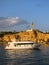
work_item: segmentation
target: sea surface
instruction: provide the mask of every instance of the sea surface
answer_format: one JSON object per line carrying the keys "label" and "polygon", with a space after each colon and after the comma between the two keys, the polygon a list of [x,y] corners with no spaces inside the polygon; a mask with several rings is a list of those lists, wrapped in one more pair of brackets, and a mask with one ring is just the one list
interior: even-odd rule
{"label": "sea surface", "polygon": [[23,50],[6,50],[2,47],[0,47],[0,65],[49,65],[49,46],[47,47],[40,48],[40,50],[33,50],[29,49],[31,50],[25,50],[27,49]]}

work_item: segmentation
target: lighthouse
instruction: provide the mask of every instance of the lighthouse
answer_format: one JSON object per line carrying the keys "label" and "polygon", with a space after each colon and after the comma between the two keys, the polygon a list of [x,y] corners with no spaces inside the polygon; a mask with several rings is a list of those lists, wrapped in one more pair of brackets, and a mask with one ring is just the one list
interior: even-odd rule
{"label": "lighthouse", "polygon": [[28,30],[26,31],[32,31],[34,28],[34,23],[33,22],[29,25],[30,29]]}
{"label": "lighthouse", "polygon": [[34,28],[34,24],[33,21],[30,25],[31,30],[35,29]]}

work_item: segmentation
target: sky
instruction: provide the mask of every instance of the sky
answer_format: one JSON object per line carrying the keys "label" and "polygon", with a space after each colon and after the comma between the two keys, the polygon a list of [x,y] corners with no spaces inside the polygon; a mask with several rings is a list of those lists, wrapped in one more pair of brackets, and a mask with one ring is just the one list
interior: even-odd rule
{"label": "sky", "polygon": [[[33,22],[34,24],[34,29],[38,29],[42,31],[49,31],[49,0],[0,0],[0,30],[19,30],[23,29],[22,30],[26,29],[25,26],[29,25],[27,24]],[[23,25],[24,25],[24,26],[23,27]]]}

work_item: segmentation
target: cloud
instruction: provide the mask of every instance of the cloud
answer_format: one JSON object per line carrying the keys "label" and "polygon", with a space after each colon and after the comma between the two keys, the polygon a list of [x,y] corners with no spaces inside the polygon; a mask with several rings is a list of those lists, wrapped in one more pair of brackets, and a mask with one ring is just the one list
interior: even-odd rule
{"label": "cloud", "polygon": [[11,17],[6,18],[2,17],[0,17],[0,28],[4,28],[2,29],[6,28],[19,25],[27,24],[27,22],[26,21],[21,19],[18,17],[15,18]]}

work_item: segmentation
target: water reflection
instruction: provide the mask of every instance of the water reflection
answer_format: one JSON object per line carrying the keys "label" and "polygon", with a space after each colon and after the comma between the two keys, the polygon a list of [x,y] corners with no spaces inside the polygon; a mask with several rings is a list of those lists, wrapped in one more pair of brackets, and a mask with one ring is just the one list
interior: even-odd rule
{"label": "water reflection", "polygon": [[0,65],[49,65],[49,50],[48,52],[49,47],[47,48],[46,48],[39,50],[7,50],[3,49],[1,50],[0,48]]}

